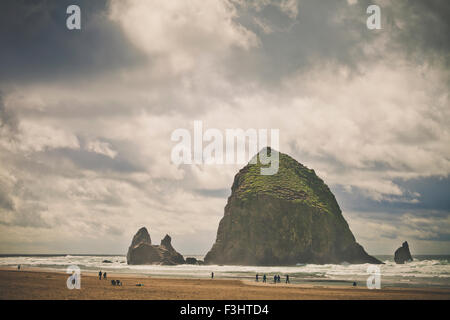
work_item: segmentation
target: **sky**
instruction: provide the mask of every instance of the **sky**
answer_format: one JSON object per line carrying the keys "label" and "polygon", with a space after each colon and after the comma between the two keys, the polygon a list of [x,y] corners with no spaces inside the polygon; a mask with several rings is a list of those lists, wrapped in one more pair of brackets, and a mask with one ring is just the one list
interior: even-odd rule
{"label": "sky", "polygon": [[[176,165],[171,162],[171,133],[178,128],[193,130],[194,120],[202,120],[204,128],[256,128],[279,129],[280,149],[316,172],[330,186],[356,239],[371,254],[391,254],[407,239],[413,254],[450,254],[450,40],[450,1],[362,0],[315,1],[311,0],[235,0],[141,1],[135,0],[49,1],[1,0],[0,9],[0,253],[102,253],[125,254],[135,232],[146,225],[155,244],[167,234],[171,234],[173,247],[184,254],[205,254],[214,242],[234,176],[242,165]],[[66,7],[75,3],[81,8],[81,30],[67,30]],[[366,9],[371,3],[381,7],[381,29],[368,30]]]}

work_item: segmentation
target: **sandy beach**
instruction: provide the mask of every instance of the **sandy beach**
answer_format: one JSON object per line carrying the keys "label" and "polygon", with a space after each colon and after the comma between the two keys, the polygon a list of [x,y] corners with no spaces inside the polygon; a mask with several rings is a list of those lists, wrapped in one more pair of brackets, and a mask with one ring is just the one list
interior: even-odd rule
{"label": "sandy beach", "polygon": [[[82,273],[81,290],[69,290],[66,286],[67,274],[45,271],[32,271],[0,270],[0,299],[39,299],[62,300],[79,299],[83,300],[110,299],[166,300],[175,299],[182,300],[186,299],[211,300],[243,299],[266,300],[278,299],[285,300],[339,300],[374,299],[378,300],[393,299],[431,299],[446,300],[450,299],[450,289],[424,288],[389,288],[378,290],[370,290],[360,287],[324,286],[312,285],[266,284],[240,280],[155,278],[151,277],[122,274],[118,275],[110,274],[108,279],[120,279],[124,285],[120,287],[112,286],[110,280],[99,280],[95,274]],[[144,286],[135,286],[140,283]]]}

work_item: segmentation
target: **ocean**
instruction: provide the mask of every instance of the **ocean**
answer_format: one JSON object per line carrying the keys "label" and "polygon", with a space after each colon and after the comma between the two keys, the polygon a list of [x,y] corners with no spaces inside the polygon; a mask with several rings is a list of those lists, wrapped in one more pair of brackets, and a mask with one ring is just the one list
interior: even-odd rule
{"label": "ocean", "polygon": [[[350,286],[355,281],[360,286],[365,286],[368,276],[367,269],[370,264],[305,264],[293,266],[230,266],[208,265],[180,265],[174,266],[146,265],[132,266],[126,264],[126,256],[120,255],[0,255],[0,267],[17,267],[20,263],[22,271],[31,267],[64,272],[69,265],[77,265],[82,271],[89,272],[107,271],[110,278],[116,278],[123,274],[132,274],[159,277],[194,278],[210,278],[212,271],[216,278],[254,280],[257,273],[261,276],[266,273],[269,282],[273,280],[273,275],[280,274],[283,282],[285,274],[289,274],[291,283],[310,283],[318,286],[331,284],[335,285]],[[379,266],[381,274],[381,287],[441,287],[450,288],[450,255],[418,255],[413,257],[414,261],[401,265],[394,264],[393,256],[375,256],[386,264]],[[203,259],[202,255],[185,255],[185,257],[194,257],[198,259]],[[103,262],[106,260],[112,263]]]}

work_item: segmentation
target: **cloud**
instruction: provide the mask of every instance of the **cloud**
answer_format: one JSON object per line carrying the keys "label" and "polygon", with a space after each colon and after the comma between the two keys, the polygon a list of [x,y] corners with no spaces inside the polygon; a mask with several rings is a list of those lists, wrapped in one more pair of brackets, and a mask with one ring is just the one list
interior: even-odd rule
{"label": "cloud", "polygon": [[294,19],[297,17],[298,13],[298,5],[297,0],[284,0],[279,3],[279,7],[281,11],[288,15],[290,18]]}
{"label": "cloud", "polygon": [[[108,4],[107,0],[92,1],[80,0],[71,0],[55,1],[49,0],[34,2],[22,0],[6,0],[1,3],[2,9],[0,13],[0,39],[2,46],[0,53],[0,85],[5,86],[10,86],[14,83],[33,82],[42,82],[58,78],[62,80],[69,78],[81,77],[85,79],[103,73],[107,73],[116,68],[129,67],[138,63],[143,57],[137,48],[131,44],[118,26],[109,20],[105,14]],[[70,31],[66,28],[67,6],[75,4],[82,8],[82,32]]]}
{"label": "cloud", "polygon": [[403,241],[407,240],[410,245],[413,254],[430,254],[434,253],[436,249],[429,245],[430,242],[447,242],[450,238],[449,228],[450,224],[450,217],[448,212],[424,211],[417,211],[415,212],[407,212],[397,215],[393,215],[383,212],[373,212],[369,214],[363,214],[355,212],[346,212],[345,216],[351,229],[359,235],[358,240],[363,246],[370,247],[373,253],[392,254],[400,246]]}
{"label": "cloud", "polygon": [[312,168],[332,187],[356,237],[371,252],[391,252],[403,238],[414,239],[421,249],[448,252],[447,227],[449,210],[446,192],[450,167],[449,142],[448,48],[442,34],[433,34],[434,29],[446,30],[447,3],[434,1],[428,3],[381,1],[383,30],[371,31],[365,27],[367,1],[348,2],[288,1],[218,1],[146,2],[139,1],[79,2],[84,17],[81,33],[71,33],[65,29],[65,2],[45,2],[25,7],[21,1],[12,8],[10,2],[2,3],[0,66],[2,93],[0,104],[0,251],[42,250],[84,252],[125,252],[132,236],[140,226],[147,225],[154,238],[161,238],[168,232],[184,253],[204,253],[211,247],[238,166],[176,166],[170,162],[171,132],[179,127],[192,130],[193,120],[202,120],[205,128],[271,128],[280,129],[280,149]]}
{"label": "cloud", "polygon": [[111,158],[115,158],[118,154],[116,150],[112,150],[111,145],[110,143],[96,140],[88,142],[87,147],[86,145],[87,150],[100,154],[107,156]]}
{"label": "cloud", "polygon": [[450,4],[446,1],[440,1],[436,0],[428,1],[415,1],[394,1],[390,2],[386,9],[389,23],[387,27],[391,35],[393,41],[392,45],[396,46],[400,50],[404,52],[419,64],[424,62],[442,64],[447,70],[450,65],[450,57],[448,53],[450,49],[450,42],[446,36],[450,30],[450,25],[448,22],[447,15],[450,11]]}
{"label": "cloud", "polygon": [[16,116],[12,111],[12,110],[6,108],[3,98],[2,92],[0,90],[0,137],[4,136],[5,137],[11,137],[11,135],[15,133],[17,129],[17,120]]}
{"label": "cloud", "polygon": [[257,37],[252,33],[232,20],[237,15],[234,6],[227,1],[217,0],[204,2],[200,0],[178,3],[154,1],[145,2],[132,0],[126,1],[112,1],[110,8],[110,18],[120,24],[124,31],[135,45],[145,51],[156,64],[163,63],[165,72],[169,71],[178,72],[189,70],[195,67],[200,63],[205,62],[215,63],[221,55],[226,55],[233,47],[247,49],[257,45]]}
{"label": "cloud", "polygon": [[0,208],[1,208],[8,211],[13,211],[14,209],[14,203],[12,199],[7,193],[6,186],[5,186],[2,184],[0,184]]}

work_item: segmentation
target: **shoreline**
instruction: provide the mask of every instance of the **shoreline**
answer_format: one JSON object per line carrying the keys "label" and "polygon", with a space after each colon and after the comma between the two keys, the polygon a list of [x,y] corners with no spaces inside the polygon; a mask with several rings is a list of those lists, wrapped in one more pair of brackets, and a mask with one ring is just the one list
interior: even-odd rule
{"label": "shoreline", "polygon": [[[379,290],[371,290],[361,287],[346,287],[340,286],[311,284],[257,283],[253,281],[230,279],[163,278],[128,274],[108,273],[108,280],[99,280],[95,273],[83,272],[81,279],[81,290],[69,290],[66,286],[66,281],[69,275],[62,272],[53,272],[49,270],[7,270],[3,268],[0,271],[0,300],[32,300],[36,299],[53,300],[126,300],[130,299],[145,300],[273,300],[415,300],[450,300],[450,289],[434,288],[383,288]],[[110,279],[120,279],[124,284],[120,287],[112,286]],[[135,286],[140,283],[144,286]]]}
{"label": "shoreline", "polygon": [[[194,274],[172,273],[159,272],[144,270],[137,272],[130,272],[112,269],[107,265],[96,269],[82,269],[82,274],[97,277],[99,271],[106,271],[109,275],[113,275],[119,278],[143,278],[164,279],[187,280],[210,280],[210,273]],[[346,288],[352,287],[353,282],[356,282],[358,288],[366,288],[366,277],[356,276],[352,279],[347,278],[339,279],[317,277],[299,276],[293,273],[290,278],[291,281],[289,285],[291,287],[298,285],[305,287]],[[392,289],[396,288],[403,289],[428,289],[426,290],[439,289],[450,290],[450,283],[425,283],[413,282],[409,279],[405,280],[396,280],[383,278],[382,285],[382,289]],[[218,270],[212,269],[207,272],[215,271],[214,280],[234,280],[241,281],[248,284],[258,284],[255,280],[254,275],[243,275],[223,273]],[[20,271],[41,272],[45,273],[66,274],[65,268],[22,265]],[[18,271],[17,266],[6,266],[0,266],[0,271]],[[273,272],[268,272],[267,284],[273,284]],[[276,274],[280,273],[282,277],[281,283],[277,283],[277,287],[283,285],[285,278],[282,272],[275,272]],[[259,272],[260,277],[259,282],[262,283],[262,272]]]}

